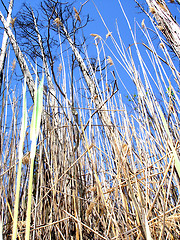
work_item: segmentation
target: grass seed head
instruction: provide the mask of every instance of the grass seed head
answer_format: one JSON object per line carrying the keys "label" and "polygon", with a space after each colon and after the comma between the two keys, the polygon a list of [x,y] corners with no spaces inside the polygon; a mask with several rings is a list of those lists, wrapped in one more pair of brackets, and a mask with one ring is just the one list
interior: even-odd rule
{"label": "grass seed head", "polygon": [[58,67],[58,73],[60,76],[60,74],[62,70],[62,64],[60,63]]}
{"label": "grass seed head", "polygon": [[106,35],[106,39],[113,34],[111,33],[113,32],[108,32]]}
{"label": "grass seed head", "polygon": [[145,28],[145,19],[143,19],[141,23],[142,28]]}
{"label": "grass seed head", "polygon": [[163,26],[159,25],[159,26],[156,27],[161,31],[164,29]]}
{"label": "grass seed head", "polygon": [[101,40],[101,39],[100,35],[96,34],[91,34],[89,35],[96,38],[94,39],[97,39]]}
{"label": "grass seed head", "polygon": [[78,21],[81,22],[81,19],[78,12],[75,7],[73,7],[74,13],[75,11],[75,16]]}
{"label": "grass seed head", "polygon": [[54,21],[54,25],[55,23],[58,27],[60,25],[60,21],[61,22],[59,17],[57,17]]}
{"label": "grass seed head", "polygon": [[159,44],[160,48],[164,49],[165,45],[164,47],[164,43],[160,42],[162,43]]}
{"label": "grass seed head", "polygon": [[109,56],[108,55],[107,61],[110,66],[113,66],[114,64],[112,58]]}
{"label": "grass seed head", "polygon": [[12,63],[12,67],[11,65],[12,72],[15,68],[16,66],[16,60],[15,57]]}
{"label": "grass seed head", "polygon": [[156,12],[154,7],[149,7],[149,12],[153,14],[155,14],[155,12]]}
{"label": "grass seed head", "polygon": [[14,27],[14,24],[17,17],[16,17],[13,19],[12,17],[10,22],[13,30]]}

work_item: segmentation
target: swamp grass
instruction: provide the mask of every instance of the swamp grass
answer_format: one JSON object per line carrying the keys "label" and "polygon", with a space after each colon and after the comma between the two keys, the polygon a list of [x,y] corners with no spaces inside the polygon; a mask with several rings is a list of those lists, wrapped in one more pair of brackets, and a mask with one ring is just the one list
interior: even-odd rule
{"label": "swamp grass", "polygon": [[[97,56],[98,71],[94,70],[87,55],[86,64],[102,102],[97,109],[94,102],[98,96],[92,96],[80,72],[78,81],[74,82],[73,89],[73,95],[76,105],[70,107],[68,101],[58,94],[56,96],[60,104],[52,107],[48,91],[44,91],[43,111],[40,132],[36,149],[33,174],[33,186],[31,208],[30,239],[149,239],[178,239],[180,231],[179,171],[175,162],[179,161],[180,135],[179,113],[180,109],[179,90],[180,75],[166,46],[155,29],[161,49],[161,56],[157,53],[145,24],[140,29],[143,33],[147,48],[138,45],[132,32],[133,46],[126,48],[120,36],[117,42],[109,31],[108,36],[112,41],[115,51],[107,45],[107,42],[97,35],[93,35]],[[1,209],[3,239],[12,239],[12,234],[18,160],[18,150],[20,135],[20,129],[17,122],[19,111],[19,104],[14,97],[9,106],[9,92],[10,86],[6,83],[1,100],[1,171],[0,175],[1,187]],[[17,227],[19,239],[25,239],[26,219],[30,164],[30,142],[29,138],[30,126],[27,126],[23,153]],[[129,93],[129,100],[131,110],[124,105],[118,83],[122,82],[126,88],[126,83],[121,80],[120,66],[126,71],[128,77],[136,87],[136,93]],[[68,89],[71,83],[63,80],[63,89]],[[66,72],[65,66],[61,65],[61,72]],[[107,50],[111,50],[111,56],[105,54]],[[11,121],[9,121],[8,112],[11,112]],[[105,60],[105,67],[100,64]],[[105,115],[107,122],[103,120]]]}

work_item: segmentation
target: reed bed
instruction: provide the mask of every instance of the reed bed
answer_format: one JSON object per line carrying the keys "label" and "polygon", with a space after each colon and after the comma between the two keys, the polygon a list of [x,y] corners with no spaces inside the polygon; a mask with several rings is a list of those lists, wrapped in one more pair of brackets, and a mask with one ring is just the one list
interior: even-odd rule
{"label": "reed bed", "polygon": [[[180,175],[178,167],[180,144],[179,113],[180,109],[179,90],[180,75],[166,46],[159,35],[158,31],[154,28],[157,36],[156,43],[160,44],[161,48],[156,49],[147,29],[144,23],[143,27],[138,26],[144,37],[145,46],[137,44],[137,41],[132,31],[133,46],[126,48],[118,30],[118,40],[114,39],[109,29],[107,38],[112,40],[109,46],[106,39],[94,34],[94,41],[97,54],[96,62],[98,71],[92,65],[85,47],[86,57],[83,61],[87,68],[95,89],[88,84],[80,66],[73,87],[73,92],[68,92],[70,84],[66,67],[63,63],[56,78],[74,101],[74,105],[70,105],[68,97],[64,98],[56,88],[56,100],[52,106],[50,93],[44,88],[43,112],[40,132],[36,148],[36,153],[34,161],[33,184],[31,207],[30,239],[132,239],[178,239],[180,235],[180,209],[179,192],[180,188],[179,179]],[[4,239],[11,239],[12,235],[17,174],[21,116],[19,109],[21,101],[17,101],[17,97],[10,92],[10,83],[6,74],[7,83],[3,88],[3,95],[1,99],[1,169],[0,176],[2,232]],[[17,239],[25,239],[30,163],[30,141],[29,137],[31,116],[31,109],[28,109],[29,116],[24,144],[22,164],[17,229]],[[131,106],[127,108],[122,99],[121,90],[118,86],[121,81],[126,88],[126,80],[121,78],[121,71],[125,71],[129,80],[136,88],[136,92],[128,93]],[[67,60],[62,54],[62,63]],[[8,71],[15,71],[7,65]]]}

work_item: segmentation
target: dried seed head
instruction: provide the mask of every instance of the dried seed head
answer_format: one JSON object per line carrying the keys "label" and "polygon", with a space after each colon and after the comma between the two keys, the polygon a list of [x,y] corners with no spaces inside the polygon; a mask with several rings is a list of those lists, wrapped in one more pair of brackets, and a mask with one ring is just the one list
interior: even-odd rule
{"label": "dried seed head", "polygon": [[16,60],[15,57],[12,63],[12,67],[11,65],[12,72],[15,68],[16,66]]}
{"label": "dried seed head", "polygon": [[145,20],[144,18],[141,23],[142,28],[145,28],[145,22],[144,24]]}
{"label": "dried seed head", "polygon": [[165,46],[164,47],[164,43],[161,42],[159,45],[163,50]]}
{"label": "dried seed head", "polygon": [[114,64],[112,58],[109,56],[108,55],[107,61],[110,66],[113,66]]}
{"label": "dried seed head", "polygon": [[130,155],[130,150],[127,144],[125,142],[122,147],[122,149],[123,155],[127,155],[125,156]]}
{"label": "dried seed head", "polygon": [[59,26],[61,22],[60,20],[61,19],[57,17],[54,21],[54,25],[55,23],[58,27]]}
{"label": "dried seed head", "polygon": [[81,20],[78,12],[75,7],[73,7],[75,14],[76,19],[80,22],[81,22]]}
{"label": "dried seed head", "polygon": [[109,93],[110,89],[110,88],[107,82],[106,83],[106,89]]}
{"label": "dried seed head", "polygon": [[113,32],[108,32],[106,35],[106,39],[113,34],[111,33]]}
{"label": "dried seed head", "polygon": [[163,30],[163,26],[159,25],[159,26],[156,27],[161,31]]}
{"label": "dried seed head", "polygon": [[16,16],[13,20],[12,17],[10,22],[13,29],[14,28],[14,24],[17,17]]}
{"label": "dried seed head", "polygon": [[100,39],[102,38],[97,34],[89,34],[94,37],[95,37],[96,40],[97,38]]}
{"label": "dried seed head", "polygon": [[62,70],[62,64],[60,63],[58,67],[58,73],[60,74]]}
{"label": "dried seed head", "polygon": [[154,7],[149,7],[149,12],[153,14],[155,14],[155,12],[156,12]]}

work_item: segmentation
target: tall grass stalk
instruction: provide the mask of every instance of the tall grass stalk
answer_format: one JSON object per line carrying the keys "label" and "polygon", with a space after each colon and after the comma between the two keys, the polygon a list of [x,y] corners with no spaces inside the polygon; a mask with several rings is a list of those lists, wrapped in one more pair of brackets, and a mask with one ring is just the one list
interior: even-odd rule
{"label": "tall grass stalk", "polygon": [[20,138],[19,147],[19,153],[18,158],[19,160],[17,178],[16,189],[15,202],[14,211],[13,228],[12,240],[16,240],[18,228],[17,224],[18,220],[19,206],[19,198],[21,182],[22,161],[23,157],[23,150],[25,137],[26,133],[27,123],[27,115],[26,90],[26,79],[24,79],[23,94],[23,101],[22,118],[22,122]]}
{"label": "tall grass stalk", "polygon": [[36,144],[39,133],[40,127],[41,117],[43,106],[43,89],[44,77],[43,77],[39,85],[38,90],[37,89],[37,79],[36,77],[35,88],[35,93],[33,114],[32,116],[30,132],[31,146],[30,158],[31,162],[30,167],[30,172],[28,186],[28,203],[27,208],[26,227],[26,231],[25,240],[29,240],[30,233],[31,213],[31,208],[32,192],[33,178],[34,166],[34,162],[36,150]]}
{"label": "tall grass stalk", "polygon": [[[42,65],[46,70],[44,94],[43,117],[41,123],[41,132],[38,150],[36,148],[41,116],[43,79],[38,88],[36,83],[33,116],[32,116],[30,133],[31,145],[28,134],[25,138],[22,161],[20,189],[19,197],[20,201],[19,212],[17,211],[16,229],[20,239],[81,239],[86,240],[93,239],[97,240],[104,239],[132,240],[141,239],[178,239],[180,235],[180,195],[179,178],[175,170],[179,173],[180,140],[180,108],[179,89],[180,75],[176,61],[169,52],[152,20],[153,32],[148,29],[144,21],[142,29],[139,23],[135,22],[136,27],[134,32],[128,22],[131,38],[128,43],[124,42],[121,36],[121,29],[117,26],[117,36],[113,36],[112,30],[106,26],[107,34],[105,39],[97,34],[93,34],[89,37],[95,43],[90,46],[95,56],[93,60],[85,45],[79,50],[73,42],[72,35],[68,34],[63,24],[56,30],[56,26],[53,21],[54,14],[52,20],[53,31],[56,31],[61,54],[58,74],[52,73],[47,64]],[[3,97],[2,120],[2,160],[0,177],[4,202],[3,211],[3,239],[8,240],[12,233],[12,224],[16,221],[12,217],[15,187],[17,190],[16,177],[16,155],[19,136],[17,129],[18,109],[17,100],[14,96],[11,106],[9,103],[11,84],[6,82],[7,95]],[[45,34],[40,28],[36,42],[42,50],[42,58],[45,63],[47,55],[43,48],[44,40],[39,37]],[[54,76],[56,80],[56,87],[51,88]],[[12,108],[12,120],[7,116]],[[139,44],[138,35],[143,40],[143,44]],[[156,40],[152,40],[152,33],[156,35]],[[64,30],[67,34],[61,39]],[[123,86],[127,92],[122,92]],[[39,25],[35,22],[37,30]],[[70,57],[72,53],[72,63]]]}
{"label": "tall grass stalk", "polygon": [[2,217],[0,217],[0,240],[3,240],[3,226]]}
{"label": "tall grass stalk", "polygon": [[164,127],[168,136],[170,146],[172,150],[173,155],[175,163],[175,167],[177,171],[179,177],[180,179],[180,159],[178,157],[177,152],[177,148],[176,150],[173,144],[172,138],[169,130],[168,125],[165,118],[163,113],[159,105],[158,107],[159,113],[161,117]]}

